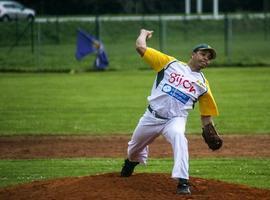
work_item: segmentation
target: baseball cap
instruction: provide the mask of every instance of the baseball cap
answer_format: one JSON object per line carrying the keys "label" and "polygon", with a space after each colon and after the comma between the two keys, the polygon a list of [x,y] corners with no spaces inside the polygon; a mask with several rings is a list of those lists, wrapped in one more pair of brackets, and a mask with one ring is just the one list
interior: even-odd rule
{"label": "baseball cap", "polygon": [[194,47],[192,51],[195,52],[196,52],[200,50],[207,50],[211,53],[212,57],[212,59],[215,59],[216,57],[216,53],[215,49],[210,46],[211,45],[206,44],[202,43],[204,44],[200,44]]}

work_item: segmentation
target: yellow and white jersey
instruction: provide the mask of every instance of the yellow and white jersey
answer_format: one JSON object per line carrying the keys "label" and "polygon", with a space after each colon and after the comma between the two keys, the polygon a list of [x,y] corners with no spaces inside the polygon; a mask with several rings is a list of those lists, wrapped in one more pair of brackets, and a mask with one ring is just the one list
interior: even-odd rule
{"label": "yellow and white jersey", "polygon": [[167,55],[156,50],[148,47],[146,51],[142,58],[158,73],[152,88],[151,94],[148,98],[149,104],[153,110],[154,110],[160,115],[167,118],[171,118],[181,116],[187,116],[189,110],[194,108],[194,104],[199,100],[199,106],[201,115],[208,116],[214,116],[218,115],[218,109],[210,89],[210,87],[202,72],[193,72],[187,64],[177,60],[173,57]]}

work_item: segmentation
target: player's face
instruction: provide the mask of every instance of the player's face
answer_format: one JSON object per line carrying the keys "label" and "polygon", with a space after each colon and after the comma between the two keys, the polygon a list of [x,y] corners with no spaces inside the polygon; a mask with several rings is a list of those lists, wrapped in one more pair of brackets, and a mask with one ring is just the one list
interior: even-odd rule
{"label": "player's face", "polygon": [[202,69],[206,67],[210,64],[212,56],[210,52],[206,50],[200,50],[192,54],[192,58],[196,66],[200,69]]}

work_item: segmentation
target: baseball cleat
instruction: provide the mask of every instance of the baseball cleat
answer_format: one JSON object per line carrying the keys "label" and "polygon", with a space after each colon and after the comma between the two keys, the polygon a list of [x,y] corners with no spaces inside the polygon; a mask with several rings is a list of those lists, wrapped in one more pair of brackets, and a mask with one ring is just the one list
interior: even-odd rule
{"label": "baseball cleat", "polygon": [[188,181],[185,179],[179,179],[179,183],[177,187],[177,194],[187,195],[191,194],[191,191],[190,190]]}
{"label": "baseball cleat", "polygon": [[127,177],[131,176],[134,170],[134,169],[136,166],[137,164],[138,166],[139,162],[132,162],[127,159],[126,159],[122,168],[121,173],[121,177]]}

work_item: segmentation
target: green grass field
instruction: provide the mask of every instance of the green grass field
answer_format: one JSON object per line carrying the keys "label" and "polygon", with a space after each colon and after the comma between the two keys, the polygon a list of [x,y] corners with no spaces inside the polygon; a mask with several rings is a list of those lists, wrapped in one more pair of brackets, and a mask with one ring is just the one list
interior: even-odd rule
{"label": "green grass field", "polygon": [[[124,134],[132,132],[139,118],[146,108],[147,104],[146,98],[149,94],[155,75],[152,70],[144,71],[103,72],[97,73],[59,74],[0,74],[1,95],[0,100],[0,135],[18,135],[41,134],[45,135],[54,134],[108,134],[117,133]],[[270,82],[269,74],[270,68],[208,68],[205,73],[209,80],[220,111],[220,116],[214,119],[221,133],[228,134],[270,134],[270,123],[270,94],[268,86]],[[198,109],[197,105],[195,110],[191,111],[191,115],[188,122],[188,133],[199,133],[201,130]]]}
{"label": "green grass field", "polygon": [[[128,71],[115,71],[68,74],[28,74],[4,73],[0,74],[1,95],[0,100],[0,136],[26,135],[95,135],[130,134],[147,105],[146,98],[150,91],[155,74],[150,70],[132,70]],[[269,80],[270,68],[210,68],[204,71],[210,82],[220,110],[220,116],[214,119],[221,134],[270,134],[270,115]],[[69,159],[0,160],[0,187],[37,180],[50,179],[68,176],[81,176],[111,172],[119,172],[122,162],[122,158],[115,159],[85,158]],[[270,188],[269,176],[270,158],[258,158],[254,159],[248,158],[213,158],[190,159],[191,176],[216,179],[248,185],[261,188]],[[161,172],[170,173],[172,163],[171,159],[150,159],[148,167],[139,167],[137,172]],[[191,114],[188,124],[188,133],[201,133],[197,107]]]}

